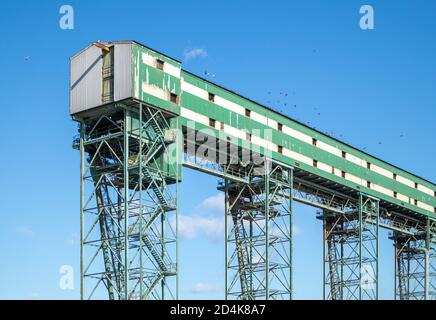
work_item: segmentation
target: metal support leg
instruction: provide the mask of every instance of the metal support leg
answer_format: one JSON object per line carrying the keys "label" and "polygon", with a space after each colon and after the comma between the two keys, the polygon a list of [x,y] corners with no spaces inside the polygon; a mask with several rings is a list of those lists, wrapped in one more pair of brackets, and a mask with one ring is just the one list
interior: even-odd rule
{"label": "metal support leg", "polygon": [[379,250],[379,244],[378,240],[379,232],[379,200],[360,193],[359,202],[360,237],[360,299],[367,300],[377,300],[378,298]]}
{"label": "metal support leg", "polygon": [[403,300],[436,300],[436,285],[435,240],[436,222],[428,218],[425,223],[417,227],[413,234],[408,234],[399,232],[395,232],[392,237],[395,245],[396,276],[396,299]]}
{"label": "metal support leg", "polygon": [[[110,115],[106,114],[87,120],[82,124],[80,148],[82,164],[81,169],[81,295],[83,299],[101,298],[118,299],[174,299],[177,295],[176,273],[177,241],[174,221],[177,229],[177,195],[174,191],[178,183],[179,159],[172,163],[168,162],[169,147],[176,141],[169,139],[170,117],[157,110],[140,104],[136,109],[120,105],[114,106],[113,111]],[[84,154],[88,153],[88,160],[85,165]]]}
{"label": "metal support leg", "polygon": [[428,286],[429,290],[428,294],[429,300],[436,300],[436,220],[428,219],[427,223],[427,247],[429,254],[429,282]]}
{"label": "metal support leg", "polygon": [[[292,299],[292,262],[291,258],[292,250],[292,168],[271,163],[271,168],[263,175],[249,175],[246,183],[225,181],[224,186],[221,190],[225,192],[226,206],[226,299]],[[233,226],[227,225],[227,217],[231,218]]]}
{"label": "metal support leg", "polygon": [[325,211],[320,214],[319,218],[323,220],[324,256],[324,265],[323,269],[324,279],[323,285],[324,289],[323,298],[329,300],[354,300],[367,299],[374,300],[378,299],[378,240],[379,218],[379,204],[378,200],[360,193],[357,207],[350,207],[348,211],[342,213]]}

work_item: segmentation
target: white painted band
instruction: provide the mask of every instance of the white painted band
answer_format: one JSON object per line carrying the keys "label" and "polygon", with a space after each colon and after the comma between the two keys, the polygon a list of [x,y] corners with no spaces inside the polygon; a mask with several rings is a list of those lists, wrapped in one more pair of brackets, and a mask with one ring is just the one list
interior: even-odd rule
{"label": "white painted band", "polygon": [[[181,74],[181,69],[167,62],[164,62],[163,67],[163,72],[164,72],[177,78],[180,78]],[[143,52],[141,58],[142,56],[142,62],[145,64],[154,68],[157,68],[157,59],[154,57],[144,52]]]}

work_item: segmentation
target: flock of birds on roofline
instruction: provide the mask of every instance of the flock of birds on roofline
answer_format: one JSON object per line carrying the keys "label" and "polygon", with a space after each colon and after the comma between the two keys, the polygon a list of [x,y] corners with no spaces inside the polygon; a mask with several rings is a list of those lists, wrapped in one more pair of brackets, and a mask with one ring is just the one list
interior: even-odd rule
{"label": "flock of birds on roofline", "polygon": [[[280,91],[278,96],[283,97],[277,100],[269,99],[267,101],[267,105],[270,106],[276,103],[276,106],[271,108],[275,110],[286,115],[289,110],[284,109],[285,106],[286,108],[289,104],[286,99],[290,95],[286,92]],[[325,134],[335,138],[343,138],[343,134],[337,134],[333,131],[323,131],[315,126],[314,124],[309,121],[303,121],[297,118],[293,114],[293,118],[302,123],[315,130],[317,130]],[[313,110],[317,118],[323,116],[320,112],[317,107],[313,107]],[[292,104],[292,108],[296,109],[298,108],[297,104]],[[266,93],[270,96],[273,94],[270,90]],[[399,137],[403,139],[404,135],[402,132]],[[378,145],[382,145],[382,141],[378,141]],[[368,148],[365,146],[361,149],[365,150]],[[295,96],[295,91],[292,91],[292,95]]]}
{"label": "flock of birds on roofline", "polygon": [[[297,104],[290,104],[287,99],[291,96],[295,96],[297,92],[293,91],[290,93],[282,91],[278,92],[279,96],[277,99],[272,98],[273,92],[268,90],[267,94],[269,98],[266,102],[268,107],[283,114],[287,115],[290,109],[289,108],[297,109],[298,108]],[[329,136],[342,140],[343,136],[342,134],[337,134],[332,131],[323,131],[315,126],[314,124],[309,121],[303,121],[297,118],[293,115],[292,117],[298,121],[302,123],[315,130],[317,130]],[[205,77],[215,78],[215,74],[212,73],[207,70],[203,72]],[[318,108],[314,107],[313,110],[315,113],[316,117],[321,117],[322,115]],[[397,136],[400,138],[404,138],[406,134],[401,133]],[[368,146],[363,146],[361,149],[366,151]],[[378,141],[377,145],[383,145],[382,141]]]}

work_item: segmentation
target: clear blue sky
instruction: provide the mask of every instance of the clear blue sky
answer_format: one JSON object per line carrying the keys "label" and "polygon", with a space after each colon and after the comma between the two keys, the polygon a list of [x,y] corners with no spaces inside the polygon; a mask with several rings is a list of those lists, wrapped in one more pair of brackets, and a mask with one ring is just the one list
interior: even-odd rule
{"label": "clear blue sky", "polygon": [[[0,99],[2,114],[0,149],[1,232],[0,237],[0,298],[75,299],[79,297],[78,277],[79,248],[77,244],[79,228],[79,153],[71,148],[72,137],[76,134],[76,125],[69,117],[69,75],[68,58],[91,42],[97,40],[133,39],[181,60],[187,50],[201,48],[208,54],[184,61],[183,68],[201,75],[206,70],[215,76],[214,81],[261,102],[281,109],[290,116],[313,125],[373,154],[432,181],[436,181],[435,159],[436,81],[436,1],[409,1],[270,1],[197,1],[126,1],[2,1],[0,8],[1,57],[0,62]],[[220,203],[215,178],[185,170],[180,200],[182,219],[196,223],[184,231],[181,247],[181,298],[223,298],[223,236],[210,226],[222,225],[222,214],[213,203]],[[295,298],[322,298],[322,236],[320,222],[315,219],[315,209],[297,205],[295,221],[298,231],[295,237]],[[381,298],[393,298],[393,250],[386,231],[381,236]],[[75,290],[60,290],[59,285],[59,267],[66,263],[76,269]],[[372,4],[375,11],[375,30],[364,31],[359,28],[359,7],[364,4]],[[71,4],[75,10],[75,30],[61,30],[59,9],[62,4]],[[279,107],[280,91],[291,93],[288,102],[298,108]]]}

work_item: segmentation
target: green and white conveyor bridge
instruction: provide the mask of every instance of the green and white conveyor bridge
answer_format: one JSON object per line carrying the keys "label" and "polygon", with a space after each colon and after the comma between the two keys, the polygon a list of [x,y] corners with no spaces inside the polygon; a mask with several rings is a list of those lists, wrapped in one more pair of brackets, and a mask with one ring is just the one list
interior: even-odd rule
{"label": "green and white conveyor bridge", "polygon": [[134,41],[92,43],[70,59],[70,114],[79,124],[79,133],[72,145],[80,151],[81,298],[138,299],[178,299],[178,189],[183,186],[183,166],[219,177],[218,189],[225,194],[225,298],[230,299],[293,299],[293,239],[292,235],[293,203],[296,201],[319,208],[317,218],[323,222],[324,256],[324,299],[378,299],[379,288],[379,229],[391,229],[395,252],[395,298],[403,300],[416,299],[436,299],[436,185],[430,182],[305,125],[269,108],[182,69],[180,62]]}

